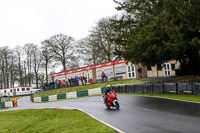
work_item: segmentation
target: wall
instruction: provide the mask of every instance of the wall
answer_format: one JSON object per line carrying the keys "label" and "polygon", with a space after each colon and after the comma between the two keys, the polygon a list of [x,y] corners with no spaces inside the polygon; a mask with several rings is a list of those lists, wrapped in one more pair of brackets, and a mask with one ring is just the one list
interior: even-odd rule
{"label": "wall", "polygon": [[[156,66],[152,66],[152,71],[147,71],[147,77],[156,77],[167,76],[166,74],[165,76],[164,65],[163,63],[162,65],[162,70],[158,70],[157,72],[157,64]],[[180,64],[176,61],[170,61],[166,63],[170,64],[169,65],[170,69],[170,75],[175,75],[175,70],[172,70],[172,64],[176,64],[175,65],[176,70],[178,68]]]}

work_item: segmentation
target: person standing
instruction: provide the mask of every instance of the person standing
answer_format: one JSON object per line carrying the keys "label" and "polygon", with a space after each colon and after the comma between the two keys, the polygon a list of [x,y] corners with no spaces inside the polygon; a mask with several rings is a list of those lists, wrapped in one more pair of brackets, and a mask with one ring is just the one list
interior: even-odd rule
{"label": "person standing", "polygon": [[80,79],[82,83],[82,85],[84,85],[83,80],[83,76],[80,76]]}
{"label": "person standing", "polygon": [[83,76],[82,76],[85,83],[86,86],[87,81],[86,77],[85,77],[83,72]]}
{"label": "person standing", "polygon": [[102,81],[105,82],[107,81],[107,77],[103,71],[102,70],[101,78],[102,76]]}
{"label": "person standing", "polygon": [[17,105],[17,99],[18,98],[14,97],[13,101],[14,103],[15,108]]}
{"label": "person standing", "polygon": [[72,86],[71,83],[71,78],[68,78],[68,80],[70,87]]}
{"label": "person standing", "polygon": [[142,70],[140,66],[138,64],[138,69],[137,69],[139,76],[139,78],[142,78]]}

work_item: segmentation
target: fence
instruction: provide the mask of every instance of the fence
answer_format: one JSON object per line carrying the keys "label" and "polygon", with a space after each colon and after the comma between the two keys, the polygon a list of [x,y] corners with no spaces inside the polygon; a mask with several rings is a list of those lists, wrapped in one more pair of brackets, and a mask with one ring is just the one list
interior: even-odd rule
{"label": "fence", "polygon": [[147,83],[145,84],[129,84],[113,85],[112,88],[115,92],[120,93],[150,93],[167,94],[189,94],[200,95],[200,83]]}

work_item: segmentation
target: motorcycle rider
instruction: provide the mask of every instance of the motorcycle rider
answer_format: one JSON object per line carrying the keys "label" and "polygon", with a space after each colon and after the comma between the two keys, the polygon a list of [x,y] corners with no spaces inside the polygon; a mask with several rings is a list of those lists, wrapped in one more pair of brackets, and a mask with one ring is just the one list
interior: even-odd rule
{"label": "motorcycle rider", "polygon": [[105,101],[103,102],[107,102],[108,95],[106,94],[109,93],[111,90],[112,92],[111,86],[109,85],[107,85],[105,90],[104,91],[104,95]]}

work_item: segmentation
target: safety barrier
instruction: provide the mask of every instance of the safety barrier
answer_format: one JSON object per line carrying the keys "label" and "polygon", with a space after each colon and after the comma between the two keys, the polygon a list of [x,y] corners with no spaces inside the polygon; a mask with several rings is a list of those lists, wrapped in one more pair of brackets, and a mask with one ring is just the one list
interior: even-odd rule
{"label": "safety barrier", "polygon": [[0,108],[7,108],[14,107],[13,101],[8,101],[10,102],[0,102]]}
{"label": "safety barrier", "polygon": [[60,94],[47,96],[43,97],[35,97],[31,98],[32,100],[30,101],[35,102],[42,102],[51,101],[55,101],[61,99],[67,99],[80,97],[87,96],[98,95],[103,93],[105,88],[106,87],[101,87],[103,88],[97,88],[88,90],[84,90],[72,92]]}
{"label": "safety barrier", "polygon": [[113,85],[112,87],[115,92],[120,93],[150,93],[167,94],[189,94],[200,95],[200,83],[147,83],[145,84],[129,84]]}
{"label": "safety barrier", "polygon": [[[126,84],[112,85],[112,88],[115,92],[120,93],[148,93],[167,94],[189,94],[200,95],[200,83],[147,83],[145,84]],[[33,98],[33,102],[37,102],[54,101],[61,99],[77,98],[78,97],[88,96],[102,94],[104,93],[105,87],[101,87],[103,88],[97,88],[88,90],[84,90],[66,93],[48,96],[42,97],[35,97]]]}

